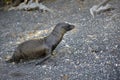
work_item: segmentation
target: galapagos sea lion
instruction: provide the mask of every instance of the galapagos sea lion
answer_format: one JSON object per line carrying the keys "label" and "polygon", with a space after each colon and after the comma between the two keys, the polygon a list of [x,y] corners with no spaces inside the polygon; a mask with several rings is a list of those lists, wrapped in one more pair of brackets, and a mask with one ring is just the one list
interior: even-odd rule
{"label": "galapagos sea lion", "polygon": [[18,46],[12,56],[9,60],[6,61],[9,62],[13,62],[18,63],[22,60],[38,59],[39,58],[43,56],[45,57],[37,64],[39,64],[49,58],[50,58],[53,51],[61,41],[63,37],[66,32],[72,30],[75,26],[68,23],[62,22],[63,23],[58,23],[55,27],[51,33],[51,34],[46,37],[45,37],[42,39],[35,39],[26,41],[18,45]]}

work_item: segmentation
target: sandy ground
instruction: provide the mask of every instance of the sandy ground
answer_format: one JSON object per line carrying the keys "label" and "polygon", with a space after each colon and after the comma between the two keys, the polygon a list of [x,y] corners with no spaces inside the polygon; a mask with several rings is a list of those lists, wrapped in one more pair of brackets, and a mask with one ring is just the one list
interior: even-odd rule
{"label": "sandy ground", "polygon": [[[105,12],[98,15],[94,18],[90,15],[89,9],[94,5],[100,2],[99,0],[85,0],[85,2],[81,2],[80,0],[50,0],[48,1],[46,0],[42,2],[45,5],[49,8],[53,10],[54,12],[29,11],[0,11],[0,80],[120,80],[120,4],[119,6],[120,2],[119,0],[113,0],[109,3],[114,7],[115,7],[115,10]],[[54,51],[55,55],[48,60],[43,63],[43,64],[35,66],[35,63],[39,61],[41,59],[26,62],[15,65],[16,64],[6,63],[5,61],[5,57],[10,55],[11,56],[12,55],[15,48],[20,43],[26,40],[37,38],[42,38],[50,33],[56,24],[60,22],[65,22],[63,21],[68,22],[73,24],[77,27],[75,29],[67,33],[64,37],[62,41]]]}

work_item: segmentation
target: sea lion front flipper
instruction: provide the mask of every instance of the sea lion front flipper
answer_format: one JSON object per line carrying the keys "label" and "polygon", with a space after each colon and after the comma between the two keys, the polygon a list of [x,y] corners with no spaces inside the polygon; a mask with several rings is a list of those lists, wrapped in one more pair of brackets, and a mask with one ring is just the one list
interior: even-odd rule
{"label": "sea lion front flipper", "polygon": [[39,65],[43,62],[51,57],[51,49],[48,48],[48,50],[47,48],[45,52],[46,56],[45,57],[35,64],[35,65]]}
{"label": "sea lion front flipper", "polygon": [[51,54],[48,55],[44,58],[35,64],[35,65],[39,65],[43,62],[51,57]]}

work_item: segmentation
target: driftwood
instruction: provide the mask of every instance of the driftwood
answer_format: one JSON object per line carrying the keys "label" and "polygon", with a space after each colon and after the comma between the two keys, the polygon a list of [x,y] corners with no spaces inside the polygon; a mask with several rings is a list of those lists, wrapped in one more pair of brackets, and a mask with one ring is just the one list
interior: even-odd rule
{"label": "driftwood", "polygon": [[90,12],[94,19],[95,15],[108,10],[113,9],[113,7],[109,4],[107,3],[112,0],[104,0],[104,1],[97,5],[94,5],[91,9],[90,7]]}
{"label": "driftwood", "polygon": [[9,8],[8,10],[23,10],[27,11],[36,10],[41,10],[45,11],[52,12],[52,10],[48,8],[44,5],[42,3],[38,3],[29,1],[27,4],[23,2],[24,3],[19,4],[18,6]]}

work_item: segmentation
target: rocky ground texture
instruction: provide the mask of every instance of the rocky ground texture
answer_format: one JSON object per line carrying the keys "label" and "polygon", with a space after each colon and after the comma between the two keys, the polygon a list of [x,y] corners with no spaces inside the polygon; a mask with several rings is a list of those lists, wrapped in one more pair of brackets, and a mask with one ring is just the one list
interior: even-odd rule
{"label": "rocky ground texture", "polygon": [[[82,0],[85,1],[79,0],[46,0],[42,2],[42,3],[53,11],[53,12],[30,11],[18,11],[14,10],[8,11],[0,11],[0,80],[120,80],[120,4],[119,6],[120,2],[119,0],[111,0],[110,4],[115,8],[115,9],[111,11],[107,11],[97,15],[93,18],[90,13],[89,10],[93,5],[97,4],[101,1],[99,0]],[[63,21],[71,23],[75,25],[76,27],[75,29],[67,33],[64,37],[62,41],[54,51],[55,55],[48,60],[43,63],[43,64],[35,66],[35,63],[39,61],[41,59],[37,60],[34,60],[18,64],[16,64],[6,63],[5,60],[6,56],[10,56],[12,55],[14,50],[17,46],[20,43],[26,40],[37,38],[42,38],[50,33],[56,24]]]}

